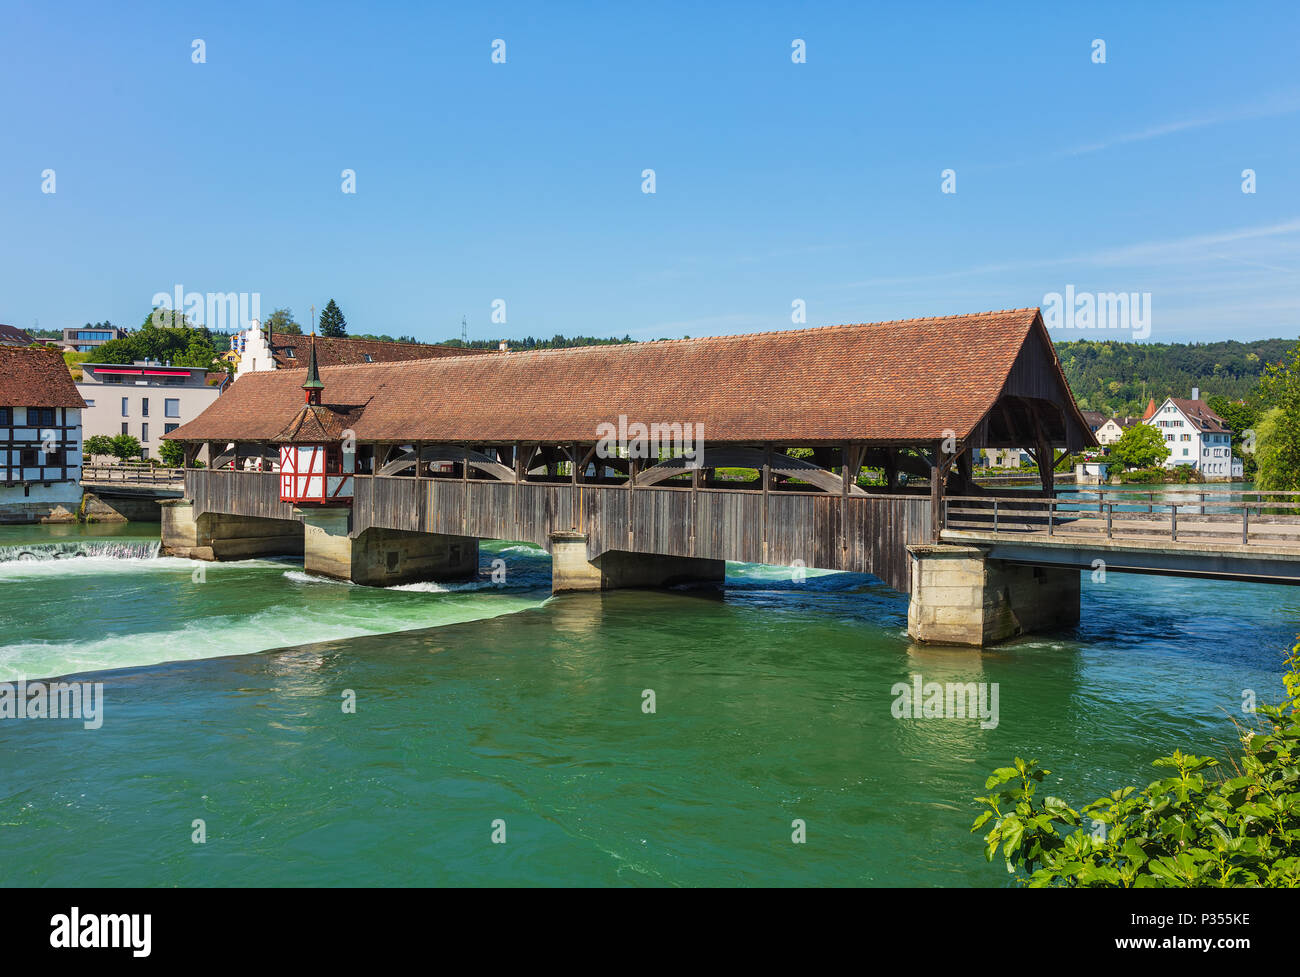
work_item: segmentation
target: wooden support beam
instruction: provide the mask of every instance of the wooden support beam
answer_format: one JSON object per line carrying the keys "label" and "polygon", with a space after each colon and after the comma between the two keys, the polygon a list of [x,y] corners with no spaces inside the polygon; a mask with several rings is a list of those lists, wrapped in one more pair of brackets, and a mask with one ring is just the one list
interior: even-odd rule
{"label": "wooden support beam", "polygon": [[1047,498],[1053,498],[1055,494],[1054,485],[1054,451],[1048,442],[1046,434],[1037,411],[1030,410],[1034,431],[1036,447],[1034,453],[1039,471],[1042,488]]}
{"label": "wooden support beam", "polygon": [[769,544],[769,496],[771,477],[771,459],[772,449],[770,443],[764,445],[764,458],[761,476],[762,500],[762,541],[761,545],[763,562],[767,563]]}

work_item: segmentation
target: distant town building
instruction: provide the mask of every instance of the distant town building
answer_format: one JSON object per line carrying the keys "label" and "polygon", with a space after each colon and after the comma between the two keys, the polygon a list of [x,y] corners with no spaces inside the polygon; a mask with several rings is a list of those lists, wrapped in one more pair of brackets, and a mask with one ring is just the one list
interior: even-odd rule
{"label": "distant town building", "polygon": [[220,385],[208,384],[208,370],[200,367],[179,367],[147,361],[137,361],[131,365],[82,363],[83,380],[75,385],[86,404],[83,421],[85,436],[130,434],[138,438],[142,446],[142,458],[148,458],[157,451],[162,435],[195,418],[216,400],[220,392]]}
{"label": "distant town building", "polygon": [[1005,449],[981,449],[984,465],[991,468],[1018,468],[1029,462],[1028,454],[1017,448],[1007,448]]}
{"label": "distant town building", "polygon": [[1231,447],[1231,430],[1224,420],[1199,399],[1199,388],[1192,388],[1192,399],[1168,398],[1160,405],[1150,404],[1143,422],[1159,429],[1171,453],[1163,465],[1170,470],[1179,465],[1191,465],[1208,480],[1228,480],[1242,476],[1242,462],[1233,458]]}
{"label": "distant town building", "polygon": [[63,332],[63,344],[80,352],[89,352],[109,341],[126,337],[127,331],[121,328],[110,326],[95,326],[88,325],[80,327],[64,327]]}
{"label": "distant town building", "polygon": [[1102,446],[1108,446],[1118,441],[1125,431],[1136,424],[1141,422],[1141,418],[1128,416],[1122,418],[1116,417],[1109,418],[1093,432]]}
{"label": "distant town building", "polygon": [[29,346],[37,341],[24,330],[8,325],[0,324],[0,346]]}
{"label": "distant town building", "polygon": [[[316,353],[320,367],[377,362],[397,362],[491,353],[487,351],[433,344],[403,343],[363,339],[318,337],[316,341]],[[269,334],[256,323],[254,327],[231,335],[231,350],[238,358],[236,377],[255,372],[306,367],[311,336],[276,333]]]}
{"label": "distant town building", "polygon": [[1106,422],[1107,418],[1102,412],[1093,410],[1081,410],[1080,412],[1087,423],[1091,432],[1095,435],[1099,428]]}
{"label": "distant town building", "polygon": [[1101,460],[1077,462],[1074,470],[1076,484],[1105,484],[1109,477],[1109,463]]}
{"label": "distant town building", "polygon": [[81,498],[82,433],[81,416],[84,404],[58,349],[0,346],[0,522],[74,522]]}

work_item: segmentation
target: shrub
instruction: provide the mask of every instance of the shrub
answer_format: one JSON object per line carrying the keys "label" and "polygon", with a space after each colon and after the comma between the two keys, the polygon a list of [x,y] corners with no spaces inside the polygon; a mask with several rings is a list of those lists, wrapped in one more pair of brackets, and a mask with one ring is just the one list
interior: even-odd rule
{"label": "shrub", "polygon": [[[975,799],[987,807],[971,827],[974,832],[993,822],[985,838],[985,857],[992,862],[1000,847],[1008,870],[1032,887],[1298,887],[1300,882],[1300,654],[1298,643],[1286,660],[1287,701],[1281,706],[1259,706],[1256,729],[1241,729],[1242,756],[1232,764],[1234,776],[1214,778],[1221,772],[1218,760],[1177,751],[1152,763],[1166,774],[1140,791],[1128,785],[1075,810],[1059,797],[1036,798],[1037,786],[1050,771],[1040,769],[1037,761],[1015,758],[1013,766],[996,769],[985,784],[992,794]],[[1085,815],[1098,827],[1092,833],[1082,829]]]}

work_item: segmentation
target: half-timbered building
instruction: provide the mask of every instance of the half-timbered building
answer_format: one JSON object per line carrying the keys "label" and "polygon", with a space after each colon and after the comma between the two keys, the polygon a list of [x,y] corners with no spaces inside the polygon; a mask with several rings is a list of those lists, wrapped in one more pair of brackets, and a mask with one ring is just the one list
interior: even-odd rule
{"label": "half-timbered building", "polygon": [[82,433],[81,413],[85,405],[64,362],[61,351],[48,348],[0,347],[0,522],[74,521],[81,497]]}

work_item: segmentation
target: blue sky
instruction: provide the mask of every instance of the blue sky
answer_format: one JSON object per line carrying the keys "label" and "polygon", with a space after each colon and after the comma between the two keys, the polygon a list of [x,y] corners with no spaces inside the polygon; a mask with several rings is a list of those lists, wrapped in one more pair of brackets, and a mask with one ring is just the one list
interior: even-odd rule
{"label": "blue sky", "polygon": [[[102,319],[137,326],[157,291],[260,292],[263,311],[287,304],[301,320],[335,297],[354,331],[452,338],[466,315],[472,338],[579,333],[657,338],[791,328],[791,302],[805,302],[808,326],[1037,305],[1053,290],[1150,292],[1152,342],[1300,335],[1300,78],[1295,75],[1298,5],[1092,4],[1064,12],[1043,4],[349,4],[5,4],[0,29],[0,322],[58,327]],[[940,193],[941,170],[955,169],[957,193]],[[506,325],[489,322],[493,299],[506,301]],[[342,169],[356,170],[356,194],[341,193]],[[1257,171],[1257,193],[1240,192],[1245,168]],[[793,39],[806,41],[807,63],[791,63]],[[193,39],[206,42],[206,64],[191,63]],[[1106,64],[1091,62],[1093,39],[1106,41]],[[491,43],[506,41],[506,64],[491,63]],[[641,192],[644,168],[656,170],[656,193]],[[56,171],[56,193],[41,193],[43,170]]]}

